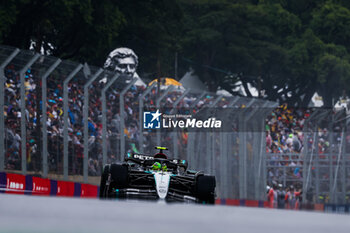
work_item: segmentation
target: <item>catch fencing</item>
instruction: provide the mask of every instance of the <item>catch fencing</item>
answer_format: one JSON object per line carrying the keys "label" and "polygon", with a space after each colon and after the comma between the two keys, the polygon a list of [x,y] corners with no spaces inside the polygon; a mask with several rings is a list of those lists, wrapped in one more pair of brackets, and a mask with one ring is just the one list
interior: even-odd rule
{"label": "catch fencing", "polygon": [[295,189],[302,191],[301,199],[303,203],[308,204],[314,203],[317,204],[349,204],[350,190],[350,159],[349,155],[350,138],[348,128],[349,121],[345,109],[326,109],[317,108],[313,109],[309,109],[310,115],[305,119],[302,137],[302,150],[298,153],[267,153],[266,157],[267,177],[268,184],[272,185],[273,181],[279,183],[286,187],[294,186]]}
{"label": "catch fencing", "polygon": [[[264,117],[277,105],[274,103],[250,98],[219,96],[211,93],[186,90],[182,87],[169,86],[162,88],[159,94],[155,84],[146,87],[135,85],[136,79],[130,80],[97,67],[80,64],[9,47],[0,46],[1,108],[5,110],[0,119],[0,171],[19,171],[23,174],[37,174],[45,178],[50,174],[61,174],[66,181],[70,175],[80,175],[86,183],[89,176],[100,176],[103,164],[124,160],[126,153],[138,153],[155,154],[154,146],[159,145],[169,147],[168,157],[188,160],[190,169],[204,171],[217,177],[218,198],[264,199],[266,179],[261,179],[265,173]],[[144,110],[167,109],[168,113],[199,112],[204,108],[217,109],[225,109],[225,117],[231,121],[231,125],[224,125],[221,130],[191,132],[186,130],[148,131],[143,129],[143,114]]]}
{"label": "catch fencing", "polygon": [[[269,171],[280,171],[284,174],[278,180],[287,185],[296,177],[290,178],[291,168],[278,164],[279,159],[284,160],[286,156],[266,153],[265,118],[277,107],[276,103],[259,99],[240,97],[228,97],[206,92],[200,92],[177,86],[164,86],[158,91],[156,82],[149,86],[136,85],[137,79],[129,79],[96,67],[36,54],[32,52],[0,45],[0,106],[4,113],[0,115],[0,171],[17,171],[23,174],[34,174],[46,178],[51,174],[63,175],[63,180],[68,180],[70,175],[81,176],[86,184],[89,177],[99,177],[104,164],[122,161],[127,153],[139,153],[152,154],[157,153],[153,146],[164,146],[169,148],[168,157],[188,160],[190,169],[199,170],[216,176],[218,198],[266,200],[266,185],[270,182]],[[308,198],[306,190],[311,190],[315,196],[328,195],[336,203],[345,202],[348,193],[349,157],[346,136],[346,125],[337,123],[338,131],[332,130],[330,138],[334,138],[337,134],[341,139],[331,153],[323,153],[324,157],[317,156],[313,146],[308,146],[308,138],[315,137],[314,144],[318,140],[315,128],[321,121],[318,113],[308,118],[309,122],[304,129],[305,149],[302,153],[289,157],[300,160],[298,164],[301,175],[298,179],[304,191],[304,199]],[[202,130],[170,129],[148,130],[143,128],[143,112],[161,109],[163,114],[185,114],[210,116],[215,111],[227,122],[218,130]],[[333,127],[340,114],[332,115],[332,121]],[[326,172],[330,177],[323,178]]]}

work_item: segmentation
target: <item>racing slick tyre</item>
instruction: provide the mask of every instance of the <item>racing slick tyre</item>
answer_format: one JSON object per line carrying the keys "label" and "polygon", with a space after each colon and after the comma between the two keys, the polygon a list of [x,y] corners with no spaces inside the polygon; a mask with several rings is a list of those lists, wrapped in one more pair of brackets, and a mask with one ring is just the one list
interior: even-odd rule
{"label": "racing slick tyre", "polygon": [[107,181],[110,168],[110,165],[105,165],[101,176],[100,187],[99,193],[99,197],[102,198],[106,197],[106,183]]}
{"label": "racing slick tyre", "polygon": [[110,168],[111,180],[111,184],[113,188],[124,188],[127,186],[128,182],[128,168],[125,166],[117,164],[111,164]]}
{"label": "racing slick tyre", "polygon": [[215,176],[202,175],[197,177],[196,186],[196,192],[201,203],[202,202],[210,204],[214,204],[215,202],[215,191],[216,183]]}

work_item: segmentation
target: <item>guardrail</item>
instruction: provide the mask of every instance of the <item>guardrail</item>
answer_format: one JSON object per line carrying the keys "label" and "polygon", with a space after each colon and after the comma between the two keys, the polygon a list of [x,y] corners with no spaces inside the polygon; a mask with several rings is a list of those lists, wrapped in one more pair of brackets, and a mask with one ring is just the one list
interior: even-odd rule
{"label": "guardrail", "polygon": [[99,193],[99,186],[88,184],[84,184],[75,182],[65,181],[59,181],[37,177],[30,175],[13,174],[13,173],[0,172],[0,193],[16,194],[33,195],[59,196],[64,197],[72,197],[93,198],[97,198]]}
{"label": "guardrail", "polygon": [[[88,198],[98,198],[99,192],[99,186],[67,181],[60,181],[27,175],[16,174],[12,173],[0,172],[0,193],[13,194],[43,196],[75,197]],[[350,213],[350,204],[345,205],[327,204],[302,204],[299,210],[309,210],[332,213]],[[253,207],[264,208],[270,208],[270,204],[266,201],[258,200],[234,199],[216,199],[215,204],[219,205]]]}
{"label": "guardrail", "polygon": [[[299,210],[314,211],[330,213],[349,214],[350,214],[350,204],[339,205],[335,204],[301,204],[301,206],[297,209],[292,209],[295,210]],[[239,206],[246,207],[271,208],[270,205],[267,201],[256,200],[234,199],[217,199],[215,203],[217,205]]]}

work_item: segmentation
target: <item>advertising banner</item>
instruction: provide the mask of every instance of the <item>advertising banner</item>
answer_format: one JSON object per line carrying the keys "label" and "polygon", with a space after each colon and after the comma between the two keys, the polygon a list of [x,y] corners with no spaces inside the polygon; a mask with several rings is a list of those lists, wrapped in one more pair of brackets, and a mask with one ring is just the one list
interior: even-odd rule
{"label": "advertising banner", "polygon": [[96,198],[98,194],[98,187],[94,185],[86,184],[81,184],[81,197],[94,198]]}
{"label": "advertising banner", "polygon": [[29,175],[14,174],[10,173],[0,172],[0,193],[24,194],[29,195],[61,196],[70,197],[79,197],[96,198],[98,197],[99,187],[95,185],[64,181],[59,181],[37,177]]}
{"label": "advertising banner", "polygon": [[57,196],[64,196],[73,197],[74,195],[74,182],[58,181],[57,182]]}
{"label": "advertising banner", "polygon": [[49,179],[45,179],[37,177],[32,177],[32,195],[50,195],[51,186],[50,181]]}
{"label": "advertising banner", "polygon": [[26,180],[25,176],[18,174],[14,174],[8,173],[6,177],[6,193],[19,194],[24,194],[25,192],[26,185]]}

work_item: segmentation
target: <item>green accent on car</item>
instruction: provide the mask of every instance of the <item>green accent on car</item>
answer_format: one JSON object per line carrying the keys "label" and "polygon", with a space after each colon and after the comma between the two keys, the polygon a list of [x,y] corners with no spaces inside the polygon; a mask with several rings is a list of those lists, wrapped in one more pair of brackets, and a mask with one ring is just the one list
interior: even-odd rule
{"label": "green accent on car", "polygon": [[155,162],[152,166],[152,170],[157,171],[161,170],[162,167],[160,163],[159,162]]}

